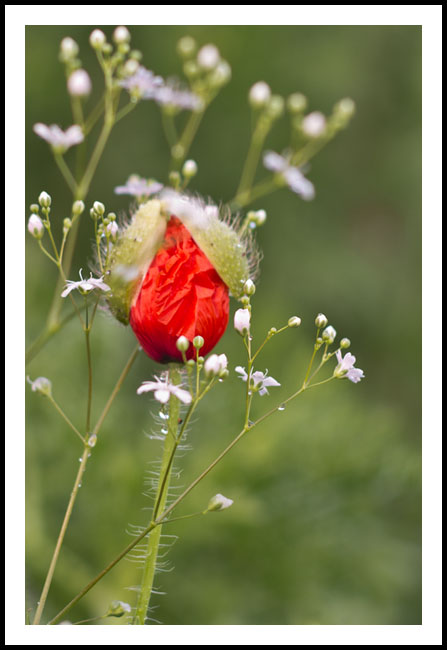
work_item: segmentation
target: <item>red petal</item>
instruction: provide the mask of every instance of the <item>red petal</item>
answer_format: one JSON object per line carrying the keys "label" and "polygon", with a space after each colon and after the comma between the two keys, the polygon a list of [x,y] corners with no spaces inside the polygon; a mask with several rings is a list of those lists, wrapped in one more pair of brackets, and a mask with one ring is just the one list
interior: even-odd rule
{"label": "red petal", "polygon": [[137,298],[130,311],[130,325],[146,353],[154,360],[163,363],[183,359],[176,347],[176,340],[183,335],[190,341],[190,346],[186,354],[187,358],[194,358],[195,350],[192,346],[193,337],[201,335],[205,342],[199,353],[204,356],[217,344],[224,332],[228,323],[229,313],[229,300],[228,289],[206,256],[197,245],[184,225],[175,217],[171,217],[166,231],[164,245],[157,253],[148,270]]}

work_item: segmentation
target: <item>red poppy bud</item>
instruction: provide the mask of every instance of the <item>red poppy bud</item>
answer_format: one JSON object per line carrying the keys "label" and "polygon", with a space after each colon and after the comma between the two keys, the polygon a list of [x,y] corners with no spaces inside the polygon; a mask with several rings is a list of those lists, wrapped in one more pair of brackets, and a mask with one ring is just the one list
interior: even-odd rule
{"label": "red poppy bud", "polygon": [[[180,220],[172,216],[169,221],[164,237],[163,245],[158,251],[150,264],[138,293],[130,308],[129,322],[135,334],[146,353],[157,362],[182,361],[182,355],[175,344],[180,336],[185,336],[191,343],[195,336],[202,336],[205,342],[200,354],[204,356],[218,343],[226,328],[229,317],[229,295],[228,288],[204,253],[195,242],[189,231]],[[195,353],[192,344],[186,354],[187,358],[193,358]]]}

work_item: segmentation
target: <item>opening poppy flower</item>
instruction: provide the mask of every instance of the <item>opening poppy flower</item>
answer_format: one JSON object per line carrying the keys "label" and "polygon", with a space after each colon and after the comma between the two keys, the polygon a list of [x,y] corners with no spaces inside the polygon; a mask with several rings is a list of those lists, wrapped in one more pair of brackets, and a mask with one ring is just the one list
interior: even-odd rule
{"label": "opening poppy flower", "polygon": [[[129,321],[135,334],[146,353],[157,362],[182,361],[182,356],[176,346],[177,339],[184,335],[191,343],[195,336],[201,335],[205,342],[200,352],[204,356],[217,344],[227,327],[229,316],[229,293],[227,285],[223,281],[206,255],[199,247],[186,227],[177,217],[171,216],[167,226],[162,247],[158,250],[147,271],[140,289],[131,306]],[[193,358],[196,351],[191,344],[186,354],[188,358]]]}

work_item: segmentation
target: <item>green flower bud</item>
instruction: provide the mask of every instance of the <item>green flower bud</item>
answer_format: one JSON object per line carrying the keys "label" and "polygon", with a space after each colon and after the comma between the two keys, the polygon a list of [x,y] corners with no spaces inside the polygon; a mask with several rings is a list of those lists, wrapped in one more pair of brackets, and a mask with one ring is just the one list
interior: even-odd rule
{"label": "green flower bud", "polygon": [[301,323],[301,319],[299,317],[295,316],[292,317],[288,319],[288,326],[292,328],[295,327],[299,327]]}

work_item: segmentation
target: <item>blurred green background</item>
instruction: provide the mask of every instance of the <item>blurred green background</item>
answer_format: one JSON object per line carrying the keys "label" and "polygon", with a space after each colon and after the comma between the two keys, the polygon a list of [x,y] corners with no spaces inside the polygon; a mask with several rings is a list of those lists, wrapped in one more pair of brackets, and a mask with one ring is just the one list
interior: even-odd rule
{"label": "blurred green background", "polygon": [[[297,313],[304,321],[300,329],[287,331],[268,345],[258,363],[283,385],[264,398],[254,398],[255,417],[286,397],[299,385],[311,352],[315,315],[322,310],[341,336],[348,336],[366,379],[357,385],[338,381],[309,392],[254,430],[190,495],[176,512],[180,515],[202,509],[211,495],[220,492],[236,501],[227,512],[172,524],[164,532],[180,537],[167,556],[174,570],[157,575],[156,586],[168,595],[153,597],[154,617],[165,624],[317,624],[421,624],[421,347],[421,31],[419,27],[314,26],[132,26],[132,46],[143,51],[145,66],[164,76],[182,74],[175,48],[178,38],[189,33],[201,44],[214,42],[232,66],[233,78],[209,109],[190,152],[200,171],[190,188],[218,201],[233,198],[248,145],[250,125],[247,92],[261,78],[283,97],[297,90],[309,97],[309,109],[329,113],[334,103],[346,95],[354,98],[358,110],[350,126],[313,161],[308,175],[316,187],[316,198],[310,204],[284,189],[255,204],[267,210],[269,220],[256,236],[264,254],[259,285],[253,303],[256,340]],[[134,393],[140,383],[162,369],[141,353],[110,413],[86,471],[43,618],[55,614],[130,541],[128,526],[148,522],[150,501],[142,495],[144,474],[160,455],[160,444],[144,435],[154,429],[154,401]],[[27,607],[36,606],[77,469],[80,443],[47,401],[27,388]],[[43,189],[52,194],[54,223],[69,215],[71,199],[46,144],[31,132],[33,123],[72,125],[62,65],[58,61],[59,41],[69,34],[80,44],[82,61],[98,89],[102,80],[88,41],[90,26],[27,27],[26,102],[26,210]],[[132,172],[165,180],[169,159],[157,105],[145,101],[114,129],[86,202],[101,200],[108,209],[123,215],[133,201],[113,194]],[[193,450],[178,461],[183,473],[176,484],[186,486],[240,431],[244,398],[241,383],[234,374],[203,402],[188,438]],[[84,342],[76,318],[44,348],[27,369],[27,375],[51,378],[54,396],[77,425],[83,427],[87,384]],[[100,313],[92,334],[94,381],[93,419],[98,416],[135,342],[132,332]],[[43,328],[57,273],[27,234],[27,345]],[[139,583],[139,568],[125,559],[67,617],[73,621],[102,614],[111,600],[136,601],[129,588]],[[91,260],[91,221],[85,212],[71,278]],[[246,364],[242,342],[230,326],[216,351],[227,353],[231,366]],[[270,134],[266,147],[280,152],[288,144],[288,119],[281,119]],[[109,37],[113,28],[101,27]]]}

